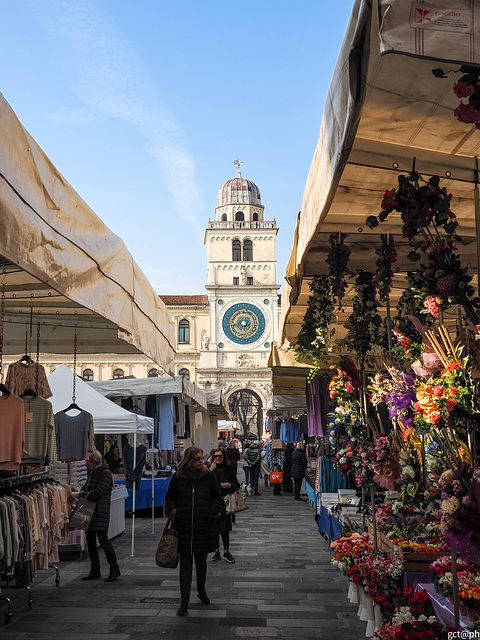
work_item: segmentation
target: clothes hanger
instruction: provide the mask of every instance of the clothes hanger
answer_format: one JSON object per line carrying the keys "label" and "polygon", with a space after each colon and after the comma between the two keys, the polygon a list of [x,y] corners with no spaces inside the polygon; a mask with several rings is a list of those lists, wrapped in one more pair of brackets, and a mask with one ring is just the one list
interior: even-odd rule
{"label": "clothes hanger", "polygon": [[22,398],[30,397],[34,398],[38,397],[38,394],[33,390],[29,388],[28,388],[21,393],[19,397]]}
{"label": "clothes hanger", "polygon": [[20,358],[20,362],[23,362],[27,364],[32,364],[33,362],[32,358],[27,354],[25,354]]}
{"label": "clothes hanger", "polygon": [[77,411],[82,411],[82,409],[74,402],[72,402],[67,408],[63,409],[63,412],[66,413],[71,410],[74,409],[79,410]]}
{"label": "clothes hanger", "polygon": [[11,393],[3,383],[0,383],[0,391],[2,395],[7,396],[7,397],[11,395]]}

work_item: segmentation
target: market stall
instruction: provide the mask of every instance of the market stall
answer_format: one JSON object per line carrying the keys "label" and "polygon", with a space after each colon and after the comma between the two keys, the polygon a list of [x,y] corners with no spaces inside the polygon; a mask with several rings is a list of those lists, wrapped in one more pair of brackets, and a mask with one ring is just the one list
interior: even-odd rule
{"label": "market stall", "polygon": [[471,622],[479,619],[480,493],[476,443],[480,422],[477,382],[480,363],[477,341],[480,305],[478,293],[480,218],[478,151],[480,120],[480,59],[474,44],[478,37],[480,17],[473,2],[458,2],[453,11],[450,1],[440,0],[434,6],[402,0],[384,0],[374,3],[356,1],[328,95],[317,148],[309,172],[282,295],[282,337],[311,368],[310,378],[317,380],[334,370],[328,385],[328,423],[322,427],[332,449],[335,471],[355,482],[369,532],[343,518],[343,537],[334,543],[335,561],[351,582],[351,594],[367,624],[366,633],[379,639],[444,638],[447,624],[427,592],[415,586],[432,580],[443,596],[451,596],[454,627],[461,630],[460,606],[466,609]]}

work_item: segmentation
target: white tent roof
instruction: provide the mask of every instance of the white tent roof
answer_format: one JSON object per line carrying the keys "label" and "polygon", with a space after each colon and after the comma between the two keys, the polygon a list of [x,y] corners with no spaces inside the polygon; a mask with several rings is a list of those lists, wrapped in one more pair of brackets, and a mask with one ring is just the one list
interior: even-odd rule
{"label": "white tent roof", "polygon": [[[365,223],[367,217],[379,213],[384,191],[397,185],[398,175],[411,172],[414,157],[416,170],[426,179],[439,174],[443,186],[453,193],[452,208],[460,223],[459,234],[465,238],[475,239],[474,192],[480,135],[473,125],[466,125],[455,120],[454,111],[459,102],[452,89],[461,76],[458,72],[461,64],[480,66],[480,49],[477,45],[480,32],[480,14],[477,1],[457,0],[453,17],[451,0],[440,0],[427,4],[405,0],[356,0],[328,93],[317,145],[307,179],[282,295],[282,337],[292,342],[299,332],[310,293],[311,277],[327,273],[328,237],[333,232],[349,233],[346,243],[352,251],[349,267],[353,270],[374,264],[380,233],[394,233],[399,256],[396,264],[391,298],[393,306],[405,287],[405,272],[416,267],[405,258],[409,250],[400,230],[400,216],[392,215],[375,230],[369,230]],[[466,264],[476,265],[475,243],[458,248]],[[432,69],[443,68],[448,78],[433,77]],[[347,299],[344,315],[339,318],[340,325],[352,311]]]}
{"label": "white tent roof", "polygon": [[[112,402],[96,391],[76,375],[76,404],[81,408],[91,413],[94,419],[94,434],[112,434],[140,432],[145,433],[154,433],[154,419],[138,415],[126,410]],[[53,394],[49,399],[53,405],[54,414],[70,406],[72,401],[73,379],[73,373],[66,365],[60,365],[48,377],[48,382]]]}
{"label": "white tent roof", "polygon": [[0,94],[0,256],[1,285],[5,285],[5,319],[4,354],[24,353],[25,325],[33,308],[34,321],[41,320],[41,353],[72,353],[74,329],[78,327],[78,353],[144,353],[169,374],[173,369],[174,351],[171,339],[173,329],[165,306],[131,256],[122,240],[110,231],[59,172],[19,121],[4,97]]}
{"label": "white tent roof", "polygon": [[189,400],[197,403],[200,408],[207,409],[207,397],[203,390],[199,389],[196,385],[189,381],[183,376],[170,377],[169,375],[164,377],[140,378],[125,378],[101,381],[96,381],[87,383],[96,391],[104,396],[111,397],[145,396],[152,395],[161,395],[170,394],[184,397],[186,401],[190,404]]}

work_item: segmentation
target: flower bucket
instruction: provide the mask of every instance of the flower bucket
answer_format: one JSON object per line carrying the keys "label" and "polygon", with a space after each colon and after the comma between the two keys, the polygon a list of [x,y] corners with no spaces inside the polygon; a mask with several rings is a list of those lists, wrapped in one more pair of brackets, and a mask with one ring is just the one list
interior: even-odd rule
{"label": "flower bucket", "polygon": [[467,608],[467,612],[468,620],[472,622],[475,622],[479,620],[479,616],[480,610],[478,609]]}
{"label": "flower bucket", "polygon": [[453,594],[449,594],[448,597],[449,600],[452,605],[454,604],[454,601]]}
{"label": "flower bucket", "polygon": [[463,604],[459,604],[459,611],[460,615],[465,616],[469,615],[468,614],[468,608],[467,606]]}

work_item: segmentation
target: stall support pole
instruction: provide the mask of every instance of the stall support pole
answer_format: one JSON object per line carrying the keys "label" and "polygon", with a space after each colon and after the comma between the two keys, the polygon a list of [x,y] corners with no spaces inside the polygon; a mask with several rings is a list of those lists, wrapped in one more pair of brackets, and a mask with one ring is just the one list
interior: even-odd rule
{"label": "stall support pole", "polygon": [[457,562],[457,554],[455,550],[452,550],[452,576],[453,596],[453,600],[455,621],[455,625],[458,630],[459,628],[459,610],[458,587]]}
{"label": "stall support pole", "polygon": [[476,241],[476,248],[477,270],[477,292],[480,292],[480,197],[478,184],[479,182],[479,176],[478,157],[476,157],[475,160],[476,165],[474,173],[474,199],[475,219]]}
{"label": "stall support pole", "polygon": [[362,484],[361,493],[362,513],[362,529],[364,533],[366,529],[365,516],[365,506],[366,494],[364,486]]}
{"label": "stall support pole", "polygon": [[421,453],[422,463],[423,477],[425,488],[427,487],[427,472],[426,465],[425,444],[425,438],[424,434],[421,434],[420,439],[421,437]]}
{"label": "stall support pole", "polygon": [[388,342],[388,348],[390,356],[391,356],[392,348],[392,337],[391,316],[391,312],[390,299],[388,295],[387,297],[386,304],[387,316],[387,320]]}
{"label": "stall support pole", "polygon": [[151,500],[152,504],[152,529],[151,533],[154,534],[154,517],[155,499],[154,490],[155,492],[154,485],[155,487],[154,480],[154,463],[152,463],[152,485],[151,490],[152,496]]}
{"label": "stall support pole", "polygon": [[372,513],[373,534],[374,536],[374,547],[375,551],[378,551],[377,528],[375,508],[375,488],[372,484],[370,487],[370,493]]}
{"label": "stall support pole", "polygon": [[[136,494],[136,478],[134,478],[133,485],[132,494],[133,492],[132,499],[132,528],[131,551],[131,556],[134,557],[135,532],[135,516]],[[134,435],[133,447],[134,445],[133,467],[134,473],[136,468],[136,457],[137,449],[136,432]]]}

